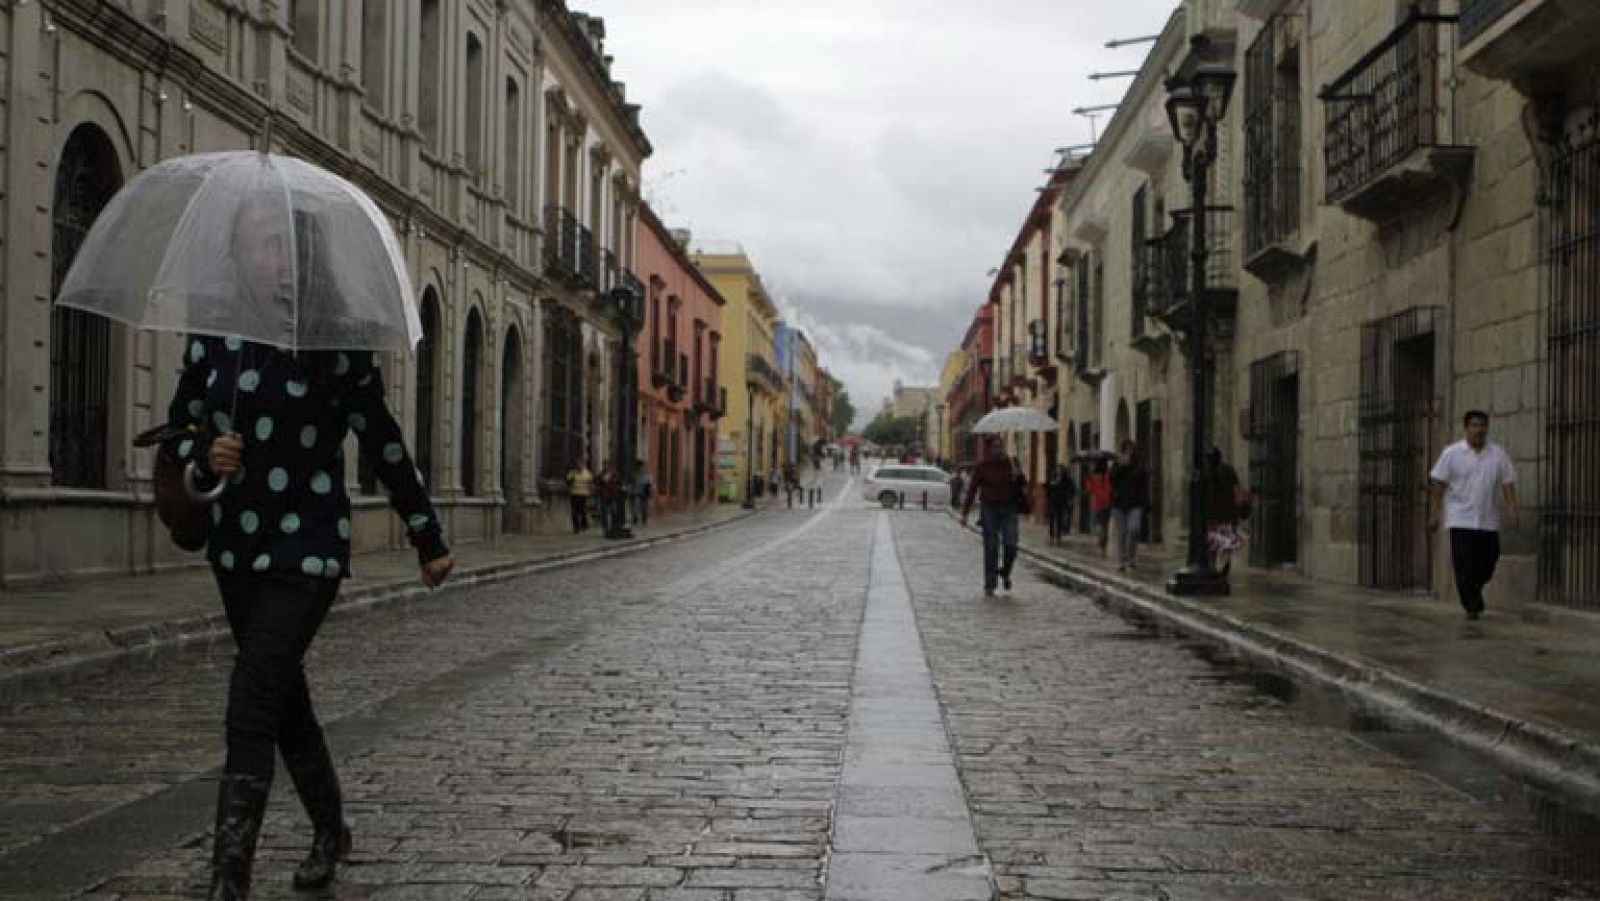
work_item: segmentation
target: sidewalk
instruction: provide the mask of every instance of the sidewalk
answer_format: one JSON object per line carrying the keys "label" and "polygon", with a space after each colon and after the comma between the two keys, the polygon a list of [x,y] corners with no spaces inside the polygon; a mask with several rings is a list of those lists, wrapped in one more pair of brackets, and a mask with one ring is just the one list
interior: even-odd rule
{"label": "sidewalk", "polygon": [[1145,555],[1125,574],[1099,555],[1092,538],[1076,534],[1053,546],[1042,523],[1023,521],[1022,552],[1061,568],[1076,588],[1098,596],[1120,611],[1149,618],[1227,647],[1257,664],[1295,672],[1434,730],[1593,812],[1600,811],[1600,626],[1600,615],[1547,606],[1530,600],[1511,606],[1492,595],[1483,620],[1469,623],[1456,603],[1423,594],[1387,593],[1314,581],[1291,573],[1257,570],[1234,562],[1230,597],[1178,598],[1166,593],[1165,580],[1182,565],[1182,547]]}
{"label": "sidewalk", "polygon": [[[35,587],[0,591],[0,681],[32,676],[226,634],[226,625],[209,567],[198,565],[186,569],[148,575],[65,581]],[[491,544],[472,544],[455,548],[457,567],[445,589],[506,579],[532,571],[642,549],[750,516],[752,512],[731,504],[715,504],[701,510],[655,516],[629,540],[607,541],[596,528],[582,535],[559,534],[508,535]],[[420,582],[415,552],[409,549],[362,554],[351,561],[355,577],[346,579],[333,614],[424,596],[429,592]]]}

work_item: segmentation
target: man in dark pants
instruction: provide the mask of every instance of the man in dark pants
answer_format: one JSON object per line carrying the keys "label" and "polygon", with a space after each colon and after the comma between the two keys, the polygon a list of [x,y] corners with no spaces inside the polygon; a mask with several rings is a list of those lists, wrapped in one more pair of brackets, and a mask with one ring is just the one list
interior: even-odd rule
{"label": "man in dark pants", "polygon": [[1006,455],[1000,437],[990,434],[985,440],[984,457],[973,469],[971,481],[966,490],[961,519],[963,526],[967,523],[973,503],[981,499],[980,518],[984,549],[984,588],[986,596],[994,596],[997,581],[1002,582],[1007,591],[1011,589],[1011,572],[1017,555],[1019,507],[1026,496],[1026,478],[1013,460]]}
{"label": "man in dark pants", "polygon": [[1444,524],[1450,533],[1452,558],[1459,598],[1469,620],[1479,619],[1484,609],[1483,588],[1492,577],[1500,554],[1499,530],[1500,514],[1496,488],[1512,529],[1518,529],[1519,519],[1515,489],[1516,472],[1503,448],[1487,440],[1489,417],[1484,411],[1472,410],[1464,414],[1465,439],[1446,448],[1430,473],[1429,534],[1438,528],[1441,502],[1444,510]]}

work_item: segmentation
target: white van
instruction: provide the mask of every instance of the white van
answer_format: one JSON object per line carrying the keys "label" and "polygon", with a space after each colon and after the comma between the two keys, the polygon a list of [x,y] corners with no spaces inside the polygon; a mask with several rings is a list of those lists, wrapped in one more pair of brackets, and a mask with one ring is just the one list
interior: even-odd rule
{"label": "white van", "polygon": [[949,482],[950,474],[935,466],[896,464],[887,464],[874,468],[866,478],[863,496],[865,500],[878,502],[886,509],[898,506],[903,494],[905,506],[921,506],[924,494],[929,505],[949,505],[951,495]]}

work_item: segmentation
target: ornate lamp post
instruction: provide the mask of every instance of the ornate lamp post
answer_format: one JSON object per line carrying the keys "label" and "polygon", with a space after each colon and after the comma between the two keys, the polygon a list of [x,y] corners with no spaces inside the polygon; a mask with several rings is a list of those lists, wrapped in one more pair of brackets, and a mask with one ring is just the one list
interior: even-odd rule
{"label": "ornate lamp post", "polygon": [[[642,319],[642,296],[627,285],[620,285],[607,292],[606,298],[621,331],[621,343],[617,366],[618,398],[614,456],[622,486],[633,485],[635,477],[634,466],[636,443],[633,431],[637,393],[636,353],[634,334]],[[605,533],[606,539],[625,539],[633,537],[625,507],[624,512],[615,518]]]}
{"label": "ornate lamp post", "polygon": [[1210,329],[1206,281],[1207,256],[1206,213],[1208,178],[1217,156],[1217,128],[1225,115],[1237,73],[1224,65],[1202,64],[1187,81],[1176,78],[1168,80],[1166,109],[1171,127],[1183,147],[1183,173],[1192,191],[1190,265],[1192,306],[1187,338],[1192,402],[1189,545],[1186,565],[1167,582],[1168,593],[1183,595],[1213,595],[1229,593],[1228,579],[1211,566],[1207,537],[1208,526],[1205,457],[1209,442],[1207,431],[1209,404],[1207,347]]}

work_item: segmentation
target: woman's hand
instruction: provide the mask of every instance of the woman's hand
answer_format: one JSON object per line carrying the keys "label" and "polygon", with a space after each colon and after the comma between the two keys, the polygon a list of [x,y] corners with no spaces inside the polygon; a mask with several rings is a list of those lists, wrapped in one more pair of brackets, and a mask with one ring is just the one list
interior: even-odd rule
{"label": "woman's hand", "polygon": [[235,432],[217,438],[211,443],[208,454],[208,465],[212,473],[220,479],[227,479],[240,470],[244,443],[242,437]]}
{"label": "woman's hand", "polygon": [[424,584],[431,589],[439,587],[448,577],[454,566],[453,556],[448,554],[428,562],[422,566],[421,577]]}

